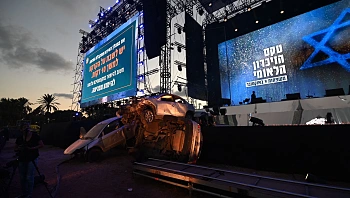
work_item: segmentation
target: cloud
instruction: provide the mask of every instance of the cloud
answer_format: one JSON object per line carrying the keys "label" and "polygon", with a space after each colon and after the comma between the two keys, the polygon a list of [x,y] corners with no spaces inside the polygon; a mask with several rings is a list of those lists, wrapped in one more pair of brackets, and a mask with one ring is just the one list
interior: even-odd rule
{"label": "cloud", "polygon": [[72,94],[60,93],[54,93],[53,95],[57,97],[68,99],[72,99],[73,97],[73,95]]}
{"label": "cloud", "polygon": [[79,16],[79,14],[86,13],[86,12],[90,13],[95,10],[95,11],[99,9],[99,1],[93,0],[39,0],[40,3],[50,3],[53,9],[58,8],[64,10],[67,14]]}
{"label": "cloud", "polygon": [[34,65],[41,69],[45,71],[57,71],[61,70],[64,71],[73,69],[73,63],[64,59],[59,53],[49,51],[43,48],[37,47],[38,42],[31,33],[22,28],[13,26],[6,26],[0,23],[0,61],[6,64],[10,67],[18,68],[27,67],[31,65]]}

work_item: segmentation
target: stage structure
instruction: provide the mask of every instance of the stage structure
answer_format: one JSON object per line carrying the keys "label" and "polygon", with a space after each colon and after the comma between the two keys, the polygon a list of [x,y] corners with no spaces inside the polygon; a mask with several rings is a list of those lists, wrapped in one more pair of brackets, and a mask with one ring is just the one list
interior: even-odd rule
{"label": "stage structure", "polygon": [[[90,27],[94,29],[90,32],[82,30],[78,32],[82,34],[82,41],[79,43],[77,61],[75,72],[74,81],[72,104],[71,108],[74,110],[79,110],[79,107],[106,102],[111,99],[104,99],[87,104],[81,106],[83,85],[84,81],[83,77],[84,67],[84,58],[91,48],[92,48],[114,31],[129,20],[139,12],[139,22],[143,21],[143,17],[142,13],[143,7],[143,0],[122,0],[117,2],[114,6],[107,8],[107,9],[100,7],[100,11],[98,14],[98,19],[89,21]],[[137,37],[140,38],[137,42],[138,52],[137,61],[138,69],[137,82],[143,81],[146,91],[147,89],[146,75],[151,75],[160,71],[160,92],[167,93],[171,93],[171,64],[170,66],[171,58],[171,40],[170,36],[171,26],[171,19],[179,13],[186,10],[191,14],[196,1],[187,1],[159,0],[165,2],[166,11],[166,15],[164,15],[166,22],[166,34],[165,36],[166,40],[165,44],[161,49],[161,53],[159,57],[159,69],[156,69],[148,71],[146,64],[146,56],[144,52],[146,51],[144,43],[139,41],[139,40],[143,40],[145,32],[144,33],[144,28],[139,28]]]}
{"label": "stage structure", "polygon": [[[98,19],[89,21],[90,27],[94,29],[90,32],[82,30],[78,32],[82,34],[82,41],[79,43],[77,61],[75,72],[72,105],[72,110],[78,110],[80,106],[83,86],[83,78],[84,56],[89,50],[127,21],[138,13],[139,13],[139,21],[143,21],[142,13],[143,7],[143,0],[122,0],[117,2],[114,6],[107,8],[107,9],[100,7],[100,13],[98,13]],[[201,15],[205,14],[204,26],[209,23],[217,20],[222,17],[222,9],[217,10],[214,12],[206,12],[202,1],[194,0],[178,1],[180,0],[162,0],[166,2],[166,43],[161,49],[161,53],[159,57],[159,70],[157,69],[150,71],[147,70],[145,65],[147,61],[145,53],[138,53],[137,57],[138,73],[138,82],[142,81],[145,85],[144,89],[148,90],[145,75],[150,75],[160,71],[160,92],[167,93],[171,93],[171,52],[172,48],[171,33],[171,19],[175,17],[178,14],[185,11],[188,15],[193,16],[193,8],[196,7],[198,13]],[[225,6],[230,8],[232,13],[236,13],[243,10],[247,11],[247,8],[258,1],[239,0],[234,2],[226,2]],[[137,46],[139,51],[145,52],[144,43],[138,41]],[[144,30],[139,28],[137,37],[143,38]],[[227,11],[223,13],[227,15]],[[141,70],[144,70],[142,75]],[[98,102],[103,102],[102,100]]]}
{"label": "stage structure", "polygon": [[[144,46],[143,40],[144,36],[143,24],[142,5],[141,1],[136,0],[132,1],[119,1],[113,6],[107,8],[107,9],[100,7],[100,11],[97,19],[89,21],[90,28],[92,28],[91,32],[81,30],[78,32],[82,34],[82,39],[79,45],[73,88],[72,109],[78,111],[79,107],[90,106],[94,104],[98,104],[108,102],[112,102],[125,96],[136,95],[137,87],[143,82],[145,91],[147,89],[147,85],[145,81],[145,75],[150,75],[150,72],[146,72]],[[126,90],[125,85],[115,89],[111,88],[115,80],[113,77],[118,75],[122,76],[126,72],[130,72],[130,89]],[[129,61],[123,65],[130,65],[129,68],[122,67],[115,71],[112,70],[118,63],[119,59],[116,59],[117,52],[114,50],[118,50],[118,55],[122,55],[123,51],[131,56]],[[127,48],[121,49],[123,43],[129,45]],[[127,32],[125,31],[130,30],[125,39],[122,34]],[[102,52],[94,57],[88,57],[93,55],[98,52]],[[102,75],[98,78],[103,69],[106,75]],[[103,92],[102,89],[107,93],[101,94],[96,92]],[[109,69],[113,73],[107,73]],[[89,77],[91,81],[83,77]],[[126,41],[128,35],[130,40]],[[89,65],[95,61],[96,64]],[[99,85],[93,87],[94,83]],[[101,58],[98,62],[96,58]],[[96,96],[92,96],[95,92]],[[87,68],[83,67],[90,66]]]}
{"label": "stage structure", "polygon": [[[346,1],[329,0],[323,1],[300,1],[274,0],[270,1],[237,1],[219,9],[215,2],[210,5],[202,4],[208,12],[203,23],[205,30],[205,37],[208,92],[212,93],[209,97],[209,106],[223,106],[226,100],[233,105],[255,102],[272,102],[276,101],[340,95],[347,92],[349,84],[346,72],[334,73],[336,71],[340,71],[340,67],[347,68],[348,47],[345,42],[341,42],[341,38],[346,40],[347,22],[342,22],[347,16],[345,8],[349,7]],[[278,46],[279,54],[279,62],[286,62],[280,67],[289,71],[288,79],[278,79],[287,83],[271,83],[277,79],[271,78],[270,71],[275,65],[270,68],[261,68],[267,65],[259,65],[261,72],[257,67],[255,58],[260,59],[253,52],[259,48],[263,49]],[[332,13],[332,19],[326,18],[327,25],[322,20],[323,15],[319,12]],[[327,30],[326,25],[333,32],[323,38],[323,33],[317,31]],[[259,98],[253,101],[249,98],[254,88]],[[325,64],[333,64],[336,70],[325,71],[331,67],[319,67]],[[318,42],[324,43],[324,46],[311,53]],[[251,78],[247,68],[252,68],[255,72],[255,78]],[[240,78],[245,86],[237,86]],[[343,7],[339,6],[338,2],[343,2]],[[307,81],[306,79],[313,79],[312,83]],[[210,14],[210,6],[214,10]],[[294,34],[298,29],[300,34]],[[314,73],[316,78],[310,78]],[[308,23],[304,28],[299,27]],[[286,27],[293,27],[287,31]],[[283,43],[281,52],[281,45],[278,41]],[[329,8],[321,8],[329,5]],[[247,60],[241,60],[244,56]],[[335,80],[334,76],[340,77]],[[336,17],[334,13],[339,13]],[[298,72],[293,72],[300,68]]]}

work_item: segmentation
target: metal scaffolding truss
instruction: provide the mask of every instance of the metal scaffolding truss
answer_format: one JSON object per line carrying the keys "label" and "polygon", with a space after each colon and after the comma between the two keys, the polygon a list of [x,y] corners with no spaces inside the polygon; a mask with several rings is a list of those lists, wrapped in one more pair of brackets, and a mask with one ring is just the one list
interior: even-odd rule
{"label": "metal scaffolding truss", "polygon": [[171,51],[172,47],[171,36],[171,21],[175,16],[184,11],[188,13],[192,16],[193,14],[193,6],[197,4],[199,2],[196,0],[167,0],[167,12],[166,25],[167,29],[166,34],[167,41],[165,45],[162,47],[161,52],[161,56],[159,57],[160,75],[160,92],[163,93],[171,93]]}
{"label": "metal scaffolding truss", "polygon": [[[76,67],[74,71],[75,73],[74,77],[72,102],[71,109],[77,111],[79,111],[82,92],[83,72],[84,62],[84,56],[86,52],[94,46],[100,41],[111,33],[123,24],[128,20],[136,15],[140,10],[141,0],[134,0],[133,4],[129,4],[127,0],[122,0],[113,6],[106,9],[100,7],[100,11],[98,15],[99,19],[94,21],[92,20],[89,21],[90,27],[94,29],[89,32],[83,30],[79,30],[79,33],[82,34],[82,39],[79,43]],[[142,65],[138,64],[138,74],[147,72],[144,69],[141,73],[141,67],[145,68],[145,53],[138,53],[138,62],[142,62]],[[144,47],[139,38],[137,44],[138,48]],[[141,36],[143,37],[143,30],[138,29],[138,37]],[[142,16],[141,14],[138,20],[142,22]],[[146,83],[144,88],[147,89]],[[101,12],[103,14],[101,17]]]}
{"label": "metal scaffolding truss", "polygon": [[[207,26],[206,25],[223,20],[225,17],[229,19],[233,17],[238,14],[241,14],[262,5],[263,2],[268,2],[272,0],[237,0],[230,4],[229,4],[222,8],[212,13],[205,13],[205,18],[203,21],[203,28]],[[197,10],[200,9],[197,6]]]}

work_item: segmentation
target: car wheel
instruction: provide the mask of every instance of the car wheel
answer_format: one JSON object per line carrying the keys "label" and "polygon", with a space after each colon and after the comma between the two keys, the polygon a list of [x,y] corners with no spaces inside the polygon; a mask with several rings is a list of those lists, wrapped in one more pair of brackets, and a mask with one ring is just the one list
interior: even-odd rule
{"label": "car wheel", "polygon": [[144,117],[147,123],[151,123],[154,119],[155,116],[154,115],[153,111],[149,109],[146,109],[144,112]]}
{"label": "car wheel", "polygon": [[90,162],[95,162],[100,161],[102,153],[102,151],[98,148],[92,148],[88,151],[87,156],[87,161]]}

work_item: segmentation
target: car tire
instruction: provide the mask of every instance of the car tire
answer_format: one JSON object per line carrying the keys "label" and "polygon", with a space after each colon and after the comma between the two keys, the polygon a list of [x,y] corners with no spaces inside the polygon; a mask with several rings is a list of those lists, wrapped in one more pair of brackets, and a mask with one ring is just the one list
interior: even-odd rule
{"label": "car tire", "polygon": [[155,117],[154,112],[150,109],[145,109],[144,112],[144,118],[147,123],[151,123],[154,119]]}
{"label": "car tire", "polygon": [[101,157],[102,153],[101,149],[97,148],[91,148],[87,153],[87,161],[90,162],[97,162],[101,160]]}

